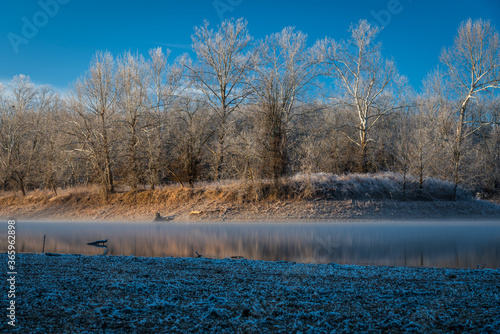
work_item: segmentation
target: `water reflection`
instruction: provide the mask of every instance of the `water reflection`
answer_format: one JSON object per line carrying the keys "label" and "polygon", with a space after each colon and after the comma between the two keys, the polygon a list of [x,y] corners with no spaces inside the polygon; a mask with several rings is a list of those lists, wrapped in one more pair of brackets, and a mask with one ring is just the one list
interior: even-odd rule
{"label": "water reflection", "polygon": [[[86,244],[96,240],[108,239],[109,254],[116,255],[197,257],[195,251],[206,257],[223,258],[234,256],[242,256],[247,259],[296,261],[301,262],[379,265],[476,268],[478,264],[495,269],[500,267],[500,222],[477,221],[452,223],[441,222],[427,223],[413,222],[391,223],[290,223],[258,224],[198,223],[184,224],[167,222],[151,223],[40,223],[17,222],[17,247],[19,252],[42,252],[43,234],[47,234],[45,252],[62,253],[73,253],[93,255],[102,254],[102,250]],[[6,232],[0,240],[1,249],[6,249]],[[1,231],[8,231],[4,223]]]}

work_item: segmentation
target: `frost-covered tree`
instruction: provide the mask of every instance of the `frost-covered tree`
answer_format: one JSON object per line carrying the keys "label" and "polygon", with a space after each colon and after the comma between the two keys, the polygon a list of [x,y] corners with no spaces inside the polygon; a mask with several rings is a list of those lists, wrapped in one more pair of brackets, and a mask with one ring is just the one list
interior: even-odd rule
{"label": "frost-covered tree", "polygon": [[263,171],[269,170],[270,174],[275,181],[287,173],[289,144],[288,137],[293,110],[301,103],[300,99],[317,76],[320,56],[320,49],[318,45],[307,47],[307,36],[291,27],[287,27],[278,33],[270,35],[258,45],[260,60],[255,70],[255,74],[250,81],[256,102],[256,107],[260,115],[260,124],[262,137],[260,138],[263,148]]}
{"label": "frost-covered tree", "polygon": [[75,149],[84,153],[91,163],[101,186],[101,194],[105,200],[114,191],[113,169],[115,168],[112,158],[114,141],[111,135],[116,128],[115,118],[119,93],[116,77],[116,62],[113,56],[108,52],[97,52],[86,74],[75,83],[72,95],[71,107],[76,117],[73,122],[73,134],[76,138]]}
{"label": "frost-covered tree", "polygon": [[251,92],[246,83],[247,75],[254,65],[255,54],[251,49],[252,38],[247,31],[247,22],[242,19],[235,20],[229,19],[222,22],[215,31],[209,27],[209,22],[205,21],[204,25],[195,28],[195,32],[192,36],[192,47],[197,57],[197,62],[193,64],[189,61],[185,61],[184,65],[188,71],[188,75],[193,79],[196,89],[204,94],[214,111],[217,118],[218,128],[218,140],[217,147],[214,151],[216,161],[214,168],[215,179],[221,179],[225,168],[226,134],[230,117]]}
{"label": "frost-covered tree", "polygon": [[471,104],[482,95],[500,88],[500,48],[499,35],[490,22],[481,19],[473,21],[469,19],[461,24],[452,47],[443,49],[441,56],[441,61],[445,66],[450,83],[454,89],[454,99],[457,103],[456,110],[458,116],[453,151],[453,168],[455,188],[454,197],[456,196],[457,188],[461,177],[460,173],[463,149],[463,145],[466,138],[475,133],[485,124],[491,122],[480,115],[474,115],[469,112]]}
{"label": "frost-covered tree", "polygon": [[60,137],[60,124],[56,124],[54,116],[61,110],[61,100],[58,94],[48,86],[35,87],[29,77],[20,75],[13,78],[8,90],[4,95],[0,90],[0,181],[5,189],[17,188],[25,197],[27,190],[35,188],[51,188],[55,193],[58,182],[57,178],[61,168],[56,164],[62,152]]}
{"label": "frost-covered tree", "polygon": [[336,103],[340,104],[356,115],[357,124],[344,124],[339,130],[360,149],[361,163],[362,172],[369,172],[369,161],[368,156],[369,144],[375,140],[369,135],[381,118],[401,107],[399,103],[402,97],[402,92],[407,80],[398,74],[394,62],[383,57],[381,53],[381,44],[375,41],[380,29],[371,25],[365,20],[361,20],[358,24],[350,27],[351,37],[348,41],[336,41],[329,39],[323,40],[324,60],[327,74],[335,79],[335,84],[337,88],[337,95],[332,100]]}
{"label": "frost-covered tree", "polygon": [[145,113],[145,125],[142,129],[146,143],[146,179],[148,184],[153,188],[160,183],[162,179],[166,178],[167,172],[165,168],[167,153],[165,143],[170,127],[168,123],[169,113],[178,96],[184,90],[183,83],[184,76],[183,70],[178,62],[169,62],[170,50],[163,51],[161,48],[156,48],[149,51],[150,60],[147,63],[147,79],[148,83],[147,96],[147,107]]}
{"label": "frost-covered tree", "polygon": [[2,105],[0,109],[0,168],[4,184],[14,183],[23,196],[25,196],[35,164],[35,160],[40,148],[40,126],[39,122],[40,118],[36,113],[36,105],[37,91],[29,77],[23,75],[15,76],[10,84],[10,94],[2,96]]}
{"label": "frost-covered tree", "polygon": [[193,187],[203,173],[202,168],[202,164],[205,159],[205,153],[208,141],[212,136],[214,131],[213,122],[213,116],[210,105],[200,95],[182,94],[178,99],[172,111],[171,118],[172,130],[168,142],[170,149],[170,164],[169,171],[181,185],[187,184],[188,186]]}
{"label": "frost-covered tree", "polygon": [[67,138],[64,130],[60,125],[67,122],[66,113],[64,110],[65,102],[54,89],[49,86],[38,87],[37,102],[38,125],[41,130],[41,148],[38,157],[37,169],[38,179],[38,183],[45,188],[50,190],[57,196],[57,188],[65,183],[64,176],[66,167],[64,161],[67,150],[66,146]]}
{"label": "frost-covered tree", "polygon": [[127,52],[118,60],[117,77],[117,84],[120,91],[120,96],[117,102],[117,107],[125,126],[125,140],[127,144],[125,151],[126,160],[125,162],[127,166],[125,173],[128,184],[135,190],[144,178],[144,169],[142,165],[142,158],[144,146],[141,146],[141,129],[144,125],[147,105],[147,92],[148,86],[147,65],[143,57],[140,55]]}

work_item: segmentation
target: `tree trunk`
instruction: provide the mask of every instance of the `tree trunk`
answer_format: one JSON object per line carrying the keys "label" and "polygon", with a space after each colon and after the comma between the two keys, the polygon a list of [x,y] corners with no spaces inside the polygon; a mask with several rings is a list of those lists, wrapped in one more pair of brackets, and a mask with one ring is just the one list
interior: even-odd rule
{"label": "tree trunk", "polygon": [[280,178],[286,174],[287,165],[286,146],[286,136],[282,128],[278,128],[280,129],[276,129],[276,133],[273,134],[272,143],[272,159],[273,159],[272,163],[273,169],[273,179],[276,183]]}
{"label": "tree trunk", "polygon": [[24,177],[18,174],[16,180],[17,184],[18,182],[19,190],[21,190],[23,198],[24,197],[26,197],[26,189],[24,179]]}
{"label": "tree trunk", "polygon": [[103,139],[104,159],[104,165],[103,186],[105,193],[106,197],[114,192],[113,180],[111,168],[111,163],[107,133],[106,129],[105,124],[104,112],[101,112],[101,122]]}
{"label": "tree trunk", "polygon": [[362,173],[368,173],[369,169],[368,168],[368,162],[367,149],[366,130],[362,130],[361,133],[361,140],[360,147],[361,145],[361,149],[362,169]]}
{"label": "tree trunk", "polygon": [[452,196],[453,201],[456,201],[458,186],[460,179],[460,174],[459,176],[460,170],[461,154],[463,139],[463,131],[465,119],[466,108],[470,97],[467,97],[465,101],[463,102],[460,110],[460,114],[454,146],[453,155],[453,161],[454,183],[453,198]]}
{"label": "tree trunk", "polygon": [[274,183],[277,183],[281,175],[281,168],[282,170],[281,161],[281,151],[280,153],[281,141],[280,134],[278,133],[273,133],[271,136],[271,150],[270,154],[272,161],[271,160],[272,172],[272,176]]}
{"label": "tree trunk", "polygon": [[52,190],[54,193],[56,197],[58,195],[57,191],[57,187],[56,187],[54,182],[52,180],[51,185]]}
{"label": "tree trunk", "polygon": [[139,174],[138,169],[138,164],[136,154],[136,146],[138,141],[136,131],[135,124],[134,124],[131,129],[132,130],[129,148],[129,162],[130,166],[129,183],[132,188],[133,189],[137,189],[138,185]]}
{"label": "tree trunk", "polygon": [[198,162],[196,157],[195,157],[193,145],[192,146],[191,142],[187,144],[186,155],[184,163],[184,170],[186,174],[187,178],[188,186],[193,189],[197,176],[197,168]]}
{"label": "tree trunk", "polygon": [[225,135],[225,131],[222,127],[219,134],[219,140],[218,144],[216,161],[215,172],[215,180],[221,180],[223,175],[224,155]]}
{"label": "tree trunk", "polygon": [[424,174],[423,169],[424,171],[423,154],[423,150],[422,146],[419,146],[419,158],[420,162],[419,169],[419,189],[422,190],[423,188],[424,178]]}

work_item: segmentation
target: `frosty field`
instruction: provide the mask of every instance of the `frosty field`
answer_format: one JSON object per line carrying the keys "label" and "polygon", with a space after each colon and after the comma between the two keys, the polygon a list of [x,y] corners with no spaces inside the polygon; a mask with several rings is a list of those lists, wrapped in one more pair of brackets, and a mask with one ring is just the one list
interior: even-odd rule
{"label": "frosty field", "polygon": [[[127,256],[57,256],[18,254],[18,267],[17,326],[14,332],[27,333],[79,332],[84,333],[120,332],[139,333],[167,332],[283,333],[297,332],[310,333],[351,332],[404,332],[437,333],[462,332],[477,333],[500,332],[500,270],[463,270],[420,268],[343,266],[335,264],[299,264],[292,262],[272,262],[241,260],[216,260],[201,258],[146,258]],[[2,332],[8,327],[4,318],[1,325]],[[2,263],[6,263],[7,257],[4,253],[0,257]]]}

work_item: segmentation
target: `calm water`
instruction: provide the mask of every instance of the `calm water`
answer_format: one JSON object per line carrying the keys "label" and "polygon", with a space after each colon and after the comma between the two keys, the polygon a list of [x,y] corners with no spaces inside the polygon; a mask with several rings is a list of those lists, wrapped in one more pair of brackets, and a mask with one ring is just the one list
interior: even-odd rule
{"label": "calm water", "polygon": [[[308,223],[236,223],[174,223],[170,222],[152,223],[77,223],[17,222],[17,248],[19,252],[42,252],[43,234],[46,234],[45,252],[94,255],[102,253],[103,249],[85,245],[95,240],[108,239],[109,254],[117,255],[195,257],[196,251],[206,257],[223,258],[234,256],[242,256],[247,259],[297,261],[302,262],[372,265],[423,266],[475,268],[479,265],[495,269],[500,267],[500,221],[442,222],[398,222]],[[6,248],[7,223],[1,223],[2,231],[0,245],[3,252]]]}

